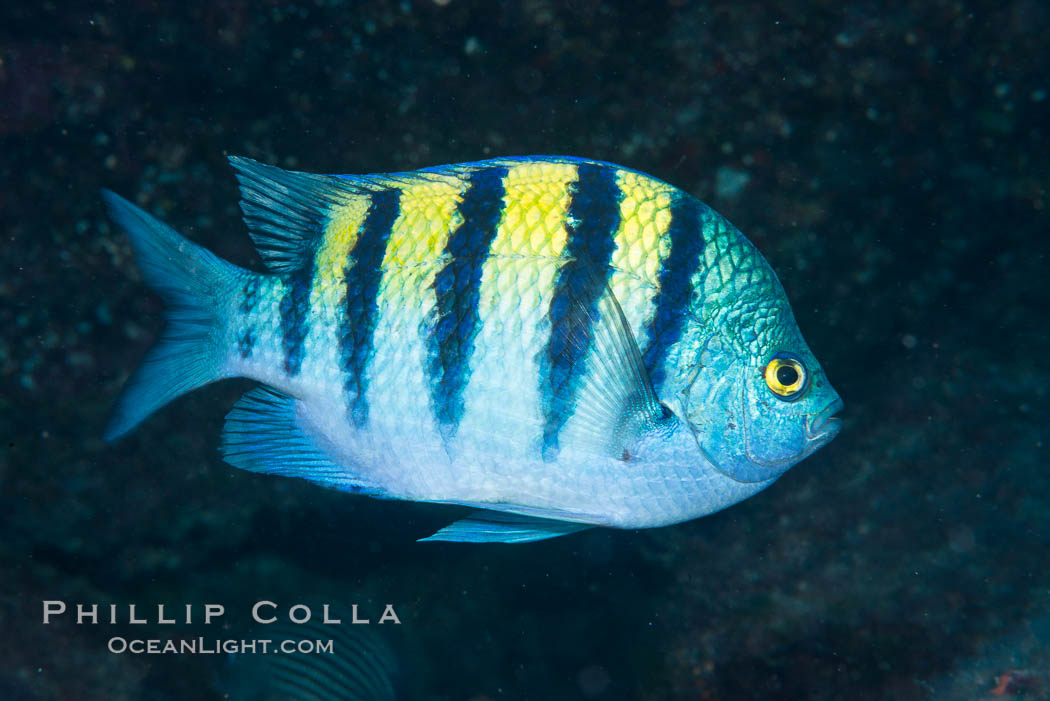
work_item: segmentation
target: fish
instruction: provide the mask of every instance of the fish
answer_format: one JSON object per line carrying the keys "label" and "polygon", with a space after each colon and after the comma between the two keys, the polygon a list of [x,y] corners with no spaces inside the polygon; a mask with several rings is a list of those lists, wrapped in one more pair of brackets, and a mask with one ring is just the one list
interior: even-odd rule
{"label": "fish", "polygon": [[[254,630],[246,639],[269,640],[265,653],[229,653],[219,683],[225,698],[249,701],[393,701],[413,696],[402,663],[387,640],[366,626],[344,625],[326,625],[315,622],[298,623],[282,622]],[[300,642],[307,642],[304,650]]]}
{"label": "fish", "polygon": [[125,231],[144,279],[167,303],[165,331],[126,384],[103,438],[114,441],[175,397],[222,378],[243,377],[260,382],[228,412],[220,442],[224,461],[250,472],[301,478],[331,488],[378,498],[466,506],[475,511],[421,541],[520,543],[548,539],[595,527],[640,529],[672,525],[708,515],[755,495],[838,434],[842,401],[800,333],[782,284],[755,246],[728,220],[690,194],[643,172],[596,160],[554,156],[500,158],[389,174],[325,175],[291,171],[237,156],[228,158],[240,185],[243,219],[267,272],[252,272],[217,257],[110,190],[102,192],[111,220]]}

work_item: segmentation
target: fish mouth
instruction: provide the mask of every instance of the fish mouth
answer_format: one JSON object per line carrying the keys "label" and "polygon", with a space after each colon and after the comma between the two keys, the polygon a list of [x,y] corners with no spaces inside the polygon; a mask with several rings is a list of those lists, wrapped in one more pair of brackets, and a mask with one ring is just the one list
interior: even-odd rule
{"label": "fish mouth", "polygon": [[835,416],[844,406],[842,399],[838,398],[817,413],[805,415],[805,431],[808,441],[826,443],[836,436],[842,427],[842,420]]}

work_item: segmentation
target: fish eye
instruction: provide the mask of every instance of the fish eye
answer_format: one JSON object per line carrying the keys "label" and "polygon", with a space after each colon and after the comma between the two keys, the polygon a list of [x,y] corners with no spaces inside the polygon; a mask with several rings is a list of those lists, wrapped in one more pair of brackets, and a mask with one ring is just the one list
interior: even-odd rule
{"label": "fish eye", "polygon": [[785,352],[781,352],[776,354],[765,368],[764,375],[767,386],[777,397],[785,401],[792,401],[800,397],[808,385],[808,373],[799,358],[793,354]]}

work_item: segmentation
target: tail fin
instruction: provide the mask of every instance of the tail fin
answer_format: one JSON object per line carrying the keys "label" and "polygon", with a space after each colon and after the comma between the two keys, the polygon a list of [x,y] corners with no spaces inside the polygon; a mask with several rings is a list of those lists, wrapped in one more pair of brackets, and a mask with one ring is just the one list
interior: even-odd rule
{"label": "tail fin", "polygon": [[249,273],[223,260],[181,236],[170,227],[116,194],[104,189],[102,195],[111,219],[126,231],[144,279],[165,300],[167,325],[161,337],[126,385],[103,436],[104,440],[111,441],[124,434],[156,410],[181,395],[224,376],[224,351],[219,345],[224,318],[225,301],[233,292],[241,277]]}

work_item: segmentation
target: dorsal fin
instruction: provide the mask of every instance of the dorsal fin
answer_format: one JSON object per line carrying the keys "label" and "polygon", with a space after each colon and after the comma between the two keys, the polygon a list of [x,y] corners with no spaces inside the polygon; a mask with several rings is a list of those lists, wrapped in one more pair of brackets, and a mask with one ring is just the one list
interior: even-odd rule
{"label": "dorsal fin", "polygon": [[334,176],[288,171],[243,157],[231,156],[229,161],[236,171],[242,194],[240,205],[251,237],[266,266],[274,273],[285,273],[297,270],[309,263],[319,240],[323,234],[332,207],[347,204],[352,198],[368,192],[369,188],[355,180]]}
{"label": "dorsal fin", "polygon": [[266,266],[275,273],[286,274],[303,268],[310,264],[318,243],[323,235],[333,208],[349,204],[353,200],[374,192],[428,181],[433,182],[464,179],[471,173],[484,168],[515,165],[532,162],[567,163],[574,164],[587,163],[615,168],[612,164],[565,157],[525,157],[497,159],[425,168],[409,172],[356,175],[325,175],[286,170],[241,156],[230,156],[228,160],[236,172],[242,196],[240,204],[251,237]]}

